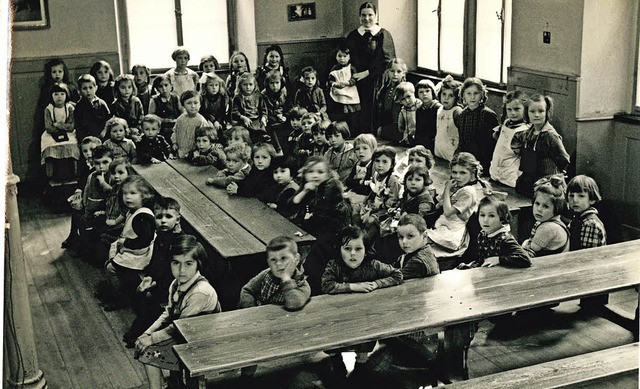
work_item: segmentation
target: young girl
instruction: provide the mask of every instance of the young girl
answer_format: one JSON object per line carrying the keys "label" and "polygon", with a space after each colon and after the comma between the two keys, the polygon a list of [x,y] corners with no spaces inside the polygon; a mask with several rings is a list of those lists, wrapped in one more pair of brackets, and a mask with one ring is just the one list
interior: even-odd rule
{"label": "young girl", "polygon": [[402,135],[402,139],[400,140],[400,144],[405,145],[416,145],[416,112],[422,105],[422,101],[416,98],[413,84],[406,82],[400,82],[395,89],[395,99],[401,104],[401,108],[398,119],[398,130]]}
{"label": "young girl", "polygon": [[292,155],[296,145],[296,141],[298,137],[302,134],[302,118],[307,112],[307,110],[301,107],[295,106],[289,110],[287,114],[288,122],[288,129],[284,131],[289,133],[288,134],[286,142],[281,143],[283,150],[284,155]]}
{"label": "young girl", "polygon": [[127,177],[133,174],[133,170],[129,161],[123,157],[116,157],[109,166],[111,191],[106,198],[106,224],[107,228],[105,232],[108,236],[109,241],[112,242],[118,238],[124,225],[126,213],[127,210],[123,202],[122,189],[122,184]]}
{"label": "young girl", "polygon": [[[477,159],[470,153],[462,152],[454,156],[450,165],[452,178],[446,182],[443,193],[439,202],[442,206],[443,213],[436,221],[433,229],[428,230],[428,235],[432,251],[437,258],[457,257],[463,254],[469,245],[470,237],[466,227],[467,222],[471,216],[477,209],[479,195],[476,184],[485,185],[479,178],[482,171],[482,167]],[[441,265],[441,270],[446,270],[458,265],[456,264]]]}
{"label": "young girl", "polygon": [[237,87],[237,78],[241,75],[246,72],[250,73],[251,72],[248,59],[243,52],[233,52],[229,60],[230,68],[230,73],[227,77],[225,81],[227,94],[231,102],[233,100]]}
{"label": "young girl", "polygon": [[304,165],[305,162],[308,157],[313,154],[314,142],[313,132],[319,125],[321,119],[318,114],[312,112],[308,112],[303,115],[301,122],[301,134],[296,138],[296,142],[293,151],[293,153],[296,157],[300,166]]}
{"label": "young girl", "polygon": [[301,70],[301,77],[303,80],[303,86],[296,91],[293,102],[294,105],[298,105],[304,108],[309,112],[316,113],[322,117],[326,117],[326,111],[327,109],[326,102],[323,90],[317,84],[317,72],[312,66],[307,66]]}
{"label": "young girl", "polygon": [[153,89],[150,81],[150,77],[151,73],[149,68],[143,64],[138,64],[133,66],[131,72],[134,78],[134,82],[137,89],[137,96],[140,100],[142,104],[143,108],[144,114],[149,114],[149,109],[150,101]]}
{"label": "young girl", "polygon": [[296,208],[292,202],[293,196],[299,191],[300,187],[294,180],[293,172],[297,172],[297,165],[295,159],[290,156],[277,156],[272,160],[273,174],[273,178],[278,187],[277,192],[271,203],[268,203],[269,207],[276,210],[280,214],[289,219],[294,219]]}
{"label": "young girl", "polygon": [[100,98],[106,102],[110,109],[114,101],[116,96],[114,88],[114,73],[111,66],[107,61],[99,60],[92,65],[89,72],[95,79],[97,84],[96,96]]}
{"label": "young girl", "polygon": [[171,137],[174,149],[177,153],[178,158],[185,158],[192,149],[195,141],[195,130],[200,127],[205,126],[213,126],[199,113],[200,105],[200,94],[192,90],[188,90],[181,95],[180,101],[185,110],[185,112],[179,116],[176,122],[173,133]]}
{"label": "young girl", "polygon": [[377,113],[375,123],[377,123],[377,132],[378,136],[384,139],[398,143],[402,138],[402,134],[398,131],[398,118],[402,106],[396,99],[395,89],[399,83],[405,81],[406,73],[408,69],[406,64],[402,59],[394,58],[388,64],[387,70],[385,71],[381,88],[377,91],[375,97],[377,108]]}
{"label": "young girl", "polygon": [[200,114],[213,124],[214,128],[218,131],[220,131],[225,127],[227,114],[227,98],[224,81],[214,73],[203,73],[201,80],[202,89],[201,87],[202,103],[200,109]]}
{"label": "young girl", "polygon": [[288,90],[290,89],[290,81],[288,71],[289,69],[285,66],[284,55],[280,46],[276,45],[270,45],[265,49],[265,53],[263,59],[263,66],[258,67],[256,70],[256,79],[260,90],[269,88],[266,80],[268,74],[274,71],[281,75],[281,85]]}
{"label": "young girl", "polygon": [[480,200],[478,208],[478,215],[481,231],[478,236],[477,260],[470,263],[461,263],[457,269],[466,269],[480,266],[489,267],[500,265],[507,267],[511,267],[522,268],[531,266],[529,255],[520,245],[510,232],[509,223],[512,215],[507,204],[497,192],[486,196]]}
{"label": "young girl", "polygon": [[[68,101],[76,103],[80,97],[76,88],[73,84],[67,67],[64,61],[58,58],[54,58],[47,61],[44,66],[43,78],[41,86],[41,90],[38,102],[39,114],[50,103],[51,93],[51,87],[57,83],[62,83],[66,84],[69,90],[69,94]],[[40,120],[39,123],[43,123]]]}
{"label": "young girl", "polygon": [[161,118],[161,128],[160,133],[167,141],[171,141],[171,136],[177,119],[184,110],[180,103],[180,98],[173,91],[171,79],[168,75],[159,75],[154,79],[153,86],[157,94],[152,97],[149,106],[149,113],[154,114]]}
{"label": "young girl", "polygon": [[203,73],[215,73],[215,71],[219,69],[220,65],[219,66],[219,62],[216,57],[210,54],[206,55],[201,58],[199,66],[199,70]]}
{"label": "young girl", "polygon": [[570,246],[569,231],[565,224],[562,221],[560,215],[565,211],[566,203],[564,179],[560,176],[550,176],[538,180],[534,185],[533,213],[535,221],[530,237],[522,243],[522,247],[526,250],[532,258],[568,251]]}
{"label": "young girl", "polygon": [[300,171],[305,183],[291,201],[298,206],[299,212],[294,222],[316,237],[316,241],[312,247],[305,263],[305,269],[308,276],[313,296],[321,292],[320,281],[326,265],[332,254],[336,243],[337,232],[350,224],[352,211],[349,202],[343,198],[343,186],[324,158],[315,156],[310,156]]}
{"label": "young girl", "polygon": [[74,110],[75,106],[69,100],[70,96],[70,92],[67,85],[62,83],[52,85],[49,95],[49,103],[44,110],[44,127],[45,131],[42,134],[40,148],[41,149],[40,160],[41,164],[45,165],[47,177],[61,180],[74,178],[75,170],[76,161],[80,158],[80,152],[78,147],[74,123]]}
{"label": "young girl", "polygon": [[136,358],[144,364],[150,388],[155,389],[161,389],[163,381],[161,369],[168,369],[171,373],[172,386],[181,382],[180,368],[178,359],[172,348],[181,339],[173,323],[177,319],[211,313],[216,313],[222,311],[220,305],[216,291],[200,273],[207,258],[205,250],[195,237],[190,235],[182,235],[177,237],[175,242],[171,247],[171,271],[175,279],[169,287],[169,299],[165,310],[160,316],[136,341]]}
{"label": "young girl", "polygon": [[494,111],[484,105],[487,98],[486,88],[480,79],[474,77],[470,77],[465,80],[461,89],[461,98],[466,106],[454,122],[459,132],[459,139],[458,152],[468,152],[476,156],[482,167],[484,172],[488,172],[495,145],[495,141],[492,135],[494,129],[499,123],[496,115]]}
{"label": "young girl", "polygon": [[531,196],[534,182],[540,178],[548,175],[557,174],[565,170],[570,161],[569,156],[562,142],[562,138],[550,123],[553,112],[553,101],[552,97],[535,94],[530,99],[525,107],[528,120],[531,125],[528,131],[519,132],[513,136],[511,146],[513,151],[521,157],[520,164],[520,169],[522,173],[516,182],[516,190],[525,195]]}
{"label": "young girl", "polygon": [[363,203],[365,199],[371,192],[371,188],[370,184],[373,176],[373,166],[372,159],[373,153],[377,148],[377,141],[374,135],[370,134],[360,134],[354,140],[354,151],[358,161],[353,167],[350,174],[347,178],[346,183],[347,193],[345,194],[351,201],[353,205]]}
{"label": "young girl", "polygon": [[250,73],[247,72],[238,77],[236,94],[233,100],[232,117],[234,121],[250,130],[251,137],[254,142],[263,141],[266,134],[267,112],[265,102],[257,87],[255,77]]}
{"label": "young girl", "polygon": [[244,144],[249,146],[252,145],[249,130],[241,126],[233,126],[228,135],[229,135],[228,143],[229,145],[233,143],[239,143]]}
{"label": "young girl", "polygon": [[271,138],[277,153],[282,153],[282,148],[280,144],[279,137],[284,136],[283,131],[287,119],[284,114],[286,108],[288,104],[288,91],[284,83],[284,79],[279,71],[273,70],[266,75],[265,82],[265,87],[261,92],[266,105],[267,115],[267,131]]}
{"label": "young girl", "polygon": [[[365,246],[365,232],[358,227],[346,227],[338,236],[340,244],[340,259],[331,259],[328,263],[322,276],[322,291],[327,294],[350,293],[368,293],[380,288],[384,288],[401,284],[403,279],[401,271],[388,264],[383,263],[375,259],[365,258],[365,254],[368,252]],[[376,342],[374,341],[348,348],[356,351],[356,364],[363,364],[368,359],[368,353],[372,351]],[[332,356],[332,364],[341,362],[341,350],[337,350],[337,354]]]}
{"label": "young girl", "polygon": [[435,137],[434,152],[436,156],[444,159],[450,162],[458,148],[459,142],[459,133],[455,123],[462,110],[458,103],[460,92],[460,83],[456,81],[448,74],[443,81],[438,95],[438,99],[442,105],[437,112],[436,136]]}
{"label": "young girl", "polygon": [[140,302],[140,296],[135,292],[142,276],[144,268],[149,264],[151,258],[153,242],[155,234],[155,218],[151,208],[154,196],[152,187],[141,177],[136,175],[130,175],[121,184],[124,205],[127,210],[123,228],[119,238],[111,244],[109,252],[109,262],[107,266],[107,275],[110,282],[117,294],[113,299],[105,304],[104,309],[108,311],[119,309],[126,306],[127,298],[135,310]]}
{"label": "young girl", "polygon": [[217,131],[212,127],[200,127],[195,130],[195,148],[188,154],[187,159],[193,164],[197,166],[213,165],[218,169],[223,169],[225,166],[226,156],[224,152],[223,147],[220,143],[217,143]]}
{"label": "young girl", "polygon": [[530,126],[524,121],[525,111],[525,106],[529,97],[522,91],[517,90],[508,92],[504,99],[507,118],[502,125],[494,129],[494,136],[497,140],[490,167],[490,175],[492,179],[514,188],[519,175],[520,157],[511,149],[511,145],[513,137],[516,133],[528,130]]}
{"label": "young girl", "polygon": [[190,56],[188,50],[183,47],[179,47],[172,53],[171,57],[177,65],[163,74],[167,75],[171,80],[171,84],[173,85],[174,91],[178,96],[182,96],[182,93],[189,91],[196,91],[196,87],[199,79],[197,73],[187,67]]}
{"label": "young girl", "polygon": [[226,168],[219,171],[215,177],[207,178],[205,182],[208,185],[212,185],[221,188],[225,188],[233,182],[237,182],[245,179],[251,170],[251,167],[248,161],[251,155],[251,149],[245,142],[236,142],[231,144],[224,149],[226,156]]}
{"label": "young girl", "polygon": [[373,176],[370,184],[371,192],[365,200],[361,213],[361,218],[363,222],[368,229],[375,226],[376,230],[371,237],[375,238],[379,232],[378,228],[381,221],[386,217],[389,210],[396,207],[399,201],[400,185],[399,177],[394,174],[396,151],[392,146],[381,146],[374,152],[372,157],[373,163]]}
{"label": "young girl", "polygon": [[246,178],[238,182],[232,182],[227,187],[228,194],[235,194],[246,197],[254,197],[266,203],[273,199],[278,191],[277,186],[273,178],[273,169],[271,166],[271,160],[275,157],[276,153],[274,148],[271,144],[265,143],[259,143],[253,146],[252,154],[253,166]]}
{"label": "young girl", "polygon": [[356,85],[356,79],[352,76],[358,72],[351,63],[350,50],[343,41],[338,46],[336,52],[336,63],[331,69],[329,74],[327,83],[332,104],[330,104],[329,113],[332,120],[337,121],[344,121],[348,123],[350,129],[355,130],[358,126],[358,115],[361,109],[360,103],[360,99]]}
{"label": "young girl", "polygon": [[117,77],[114,84],[114,88],[116,97],[112,104],[111,111],[114,116],[125,119],[129,128],[134,128],[139,130],[141,122],[142,116],[144,116],[144,110],[141,102],[137,95],[137,89],[132,75],[128,74],[124,74]]}
{"label": "young girl", "polygon": [[417,95],[422,104],[416,112],[416,138],[415,143],[424,146],[433,153],[437,128],[437,115],[439,110],[442,105],[436,98],[435,86],[431,80],[427,79],[421,79],[416,86]]}
{"label": "young girl", "polygon": [[120,157],[126,157],[130,162],[135,163],[137,155],[135,143],[130,139],[126,138],[128,128],[127,123],[125,120],[118,117],[110,118],[105,125],[107,139],[104,143],[104,146],[108,147],[112,152],[113,158]]}

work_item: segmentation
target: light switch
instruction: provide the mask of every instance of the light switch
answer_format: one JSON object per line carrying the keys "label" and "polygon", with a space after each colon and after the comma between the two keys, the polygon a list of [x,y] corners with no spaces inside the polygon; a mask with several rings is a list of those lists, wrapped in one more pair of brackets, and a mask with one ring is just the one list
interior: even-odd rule
{"label": "light switch", "polygon": [[552,43],[551,42],[551,32],[549,31],[543,31],[543,43],[548,44]]}

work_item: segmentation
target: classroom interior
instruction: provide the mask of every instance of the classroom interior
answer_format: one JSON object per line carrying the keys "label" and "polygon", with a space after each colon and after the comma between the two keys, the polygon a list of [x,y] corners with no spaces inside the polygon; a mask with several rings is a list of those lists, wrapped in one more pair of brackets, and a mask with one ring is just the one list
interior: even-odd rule
{"label": "classroom interior", "polygon": [[[129,310],[104,312],[93,297],[94,286],[101,278],[100,271],[70,256],[60,245],[69,230],[69,214],[53,206],[42,195],[44,187],[38,152],[40,134],[35,134],[34,113],[40,91],[43,65],[51,57],[64,59],[74,79],[86,72],[96,60],[108,60],[117,75],[133,65],[125,53],[121,23],[124,0],[46,1],[49,24],[46,28],[12,30],[9,82],[9,158],[12,171],[19,178],[17,200],[26,275],[26,304],[30,305],[34,336],[26,342],[34,345],[33,361],[51,388],[147,388],[145,371],[119,339],[134,316]],[[508,77],[503,84],[490,85],[488,105],[500,115],[503,95],[514,88],[551,94],[558,104],[554,124],[562,135],[571,158],[570,171],[595,177],[612,218],[619,227],[616,241],[640,239],[640,120],[637,94],[639,51],[638,0],[517,0],[512,2]],[[288,21],[286,10],[290,0],[228,0],[227,7],[231,48],[246,52],[252,70],[261,62],[265,47],[275,43],[282,47],[293,75],[305,65],[313,65],[326,73],[333,62],[332,52],[337,42],[358,25],[358,0],[315,0],[316,19]],[[475,377],[626,344],[633,341],[633,334],[611,320],[580,313],[577,302],[561,303],[552,322],[528,324],[501,334],[490,321],[482,321],[469,351],[470,377]],[[409,81],[427,77],[437,81],[446,75],[418,67],[418,0],[377,0],[379,24],[393,34],[397,56],[405,60],[410,70]],[[323,388],[319,372],[327,360],[320,354],[303,358],[270,362],[258,370],[257,382],[264,387]],[[610,294],[609,307],[631,319],[638,304],[638,292],[632,288]],[[406,388],[423,386],[419,372],[394,370],[400,385]],[[237,372],[208,381],[211,387],[234,387]],[[637,387],[637,381],[612,381],[612,387]],[[543,44],[543,31],[551,32],[551,44]],[[4,368],[4,383],[9,379],[10,369]],[[5,359],[5,366],[14,366]]]}

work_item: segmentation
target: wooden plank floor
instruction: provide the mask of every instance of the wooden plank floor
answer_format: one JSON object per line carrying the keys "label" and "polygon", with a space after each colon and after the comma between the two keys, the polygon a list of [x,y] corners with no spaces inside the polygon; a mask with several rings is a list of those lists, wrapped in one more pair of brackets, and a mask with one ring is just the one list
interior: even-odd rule
{"label": "wooden plank floor", "polygon": [[[143,368],[133,357],[133,350],[125,348],[120,338],[134,317],[130,309],[104,313],[93,296],[94,285],[102,279],[101,271],[70,255],[59,246],[69,231],[69,214],[53,212],[36,197],[21,189],[19,193],[19,203],[30,300],[33,319],[39,368],[43,371],[50,388],[146,388],[147,384]],[[470,376],[474,377],[625,344],[632,342],[632,335],[621,327],[604,319],[581,314],[576,302],[567,302],[557,307],[551,316],[534,323],[516,319],[506,326],[495,325],[483,320],[472,344],[469,356]],[[257,374],[262,387],[291,388],[323,388],[317,371],[327,362],[323,353],[301,359],[281,361],[259,367]],[[632,289],[611,294],[610,304],[632,315],[638,302],[638,294]],[[216,380],[216,388],[232,388],[228,378],[238,375],[234,372]],[[638,383],[615,382],[615,387],[632,387]]]}

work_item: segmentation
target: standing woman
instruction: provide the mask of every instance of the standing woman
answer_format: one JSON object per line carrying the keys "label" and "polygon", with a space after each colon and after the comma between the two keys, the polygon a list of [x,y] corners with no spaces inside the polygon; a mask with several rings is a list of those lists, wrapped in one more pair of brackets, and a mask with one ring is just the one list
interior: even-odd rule
{"label": "standing woman", "polygon": [[357,80],[356,84],[361,102],[361,107],[359,127],[351,130],[353,135],[365,132],[373,132],[372,124],[373,104],[375,86],[385,70],[388,62],[395,57],[395,49],[393,39],[390,33],[377,24],[377,8],[372,2],[364,2],[359,9],[360,26],[347,35],[345,43],[350,50],[352,63],[358,72],[352,76]]}

